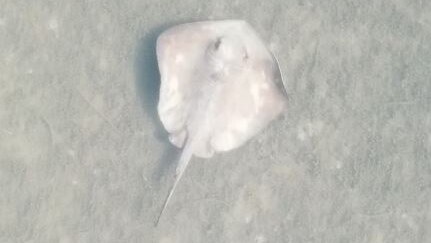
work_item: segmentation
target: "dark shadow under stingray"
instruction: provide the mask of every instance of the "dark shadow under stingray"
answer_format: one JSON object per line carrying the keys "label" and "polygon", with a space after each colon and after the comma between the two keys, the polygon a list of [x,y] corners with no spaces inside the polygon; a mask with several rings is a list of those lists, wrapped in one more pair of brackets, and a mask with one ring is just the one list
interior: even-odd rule
{"label": "dark shadow under stingray", "polygon": [[162,156],[157,162],[157,166],[152,178],[157,182],[174,161],[178,154],[178,150],[168,142],[168,134],[165,130],[158,116],[157,108],[160,84],[160,77],[158,69],[156,53],[156,43],[158,35],[164,30],[166,29],[166,26],[161,26],[150,31],[139,41],[134,66],[136,90],[138,96],[145,116],[149,117],[156,129],[154,136],[157,140],[166,141]]}
{"label": "dark shadow under stingray", "polygon": [[[146,33],[144,37],[140,39],[138,44],[134,63],[135,81],[137,95],[139,98],[145,116],[149,117],[156,129],[154,137],[165,144],[161,158],[157,162],[157,166],[153,174],[153,181],[159,181],[162,176],[167,174],[167,172],[171,164],[175,163],[180,151],[169,142],[168,135],[159,118],[157,108],[159,96],[160,82],[160,76],[158,68],[156,52],[156,47],[157,37],[165,30],[172,26],[179,24],[178,22],[161,25],[152,29]],[[182,21],[185,23],[188,21]]]}

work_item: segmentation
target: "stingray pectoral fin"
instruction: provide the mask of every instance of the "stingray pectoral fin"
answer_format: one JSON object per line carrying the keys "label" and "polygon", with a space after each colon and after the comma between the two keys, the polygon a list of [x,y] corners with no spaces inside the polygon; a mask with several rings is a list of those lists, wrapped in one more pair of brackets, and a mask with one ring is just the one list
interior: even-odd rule
{"label": "stingray pectoral fin", "polygon": [[251,68],[245,69],[243,72],[230,78],[236,82],[226,82],[223,92],[223,97],[215,108],[217,115],[214,120],[213,134],[211,138],[211,146],[217,152],[229,151],[242,145],[264,128],[279,115],[282,113],[286,103],[286,97],[274,82],[277,65],[270,57],[269,59],[250,60]]}
{"label": "stingray pectoral fin", "polygon": [[175,179],[174,183],[171,188],[168,195],[165,200],[164,204],[157,219],[155,223],[155,226],[157,226],[160,220],[160,219],[164,212],[176,188],[186,169],[193,155],[193,147],[191,141],[193,140],[188,139],[185,146],[183,150],[176,169]]}
{"label": "stingray pectoral fin", "polygon": [[195,28],[191,28],[186,25],[171,28],[160,35],[157,40],[156,49],[159,70],[161,80],[158,107],[158,113],[161,121],[166,130],[170,133],[176,132],[184,128],[187,123],[187,115],[192,98],[196,89],[195,77],[196,64],[200,62],[201,50],[205,49],[206,45],[211,38],[211,36],[205,32],[198,32]]}

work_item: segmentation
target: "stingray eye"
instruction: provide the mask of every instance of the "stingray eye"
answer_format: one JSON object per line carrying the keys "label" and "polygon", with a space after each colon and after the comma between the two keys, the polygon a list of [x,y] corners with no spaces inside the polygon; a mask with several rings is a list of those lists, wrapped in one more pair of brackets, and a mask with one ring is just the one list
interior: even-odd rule
{"label": "stingray eye", "polygon": [[249,55],[246,49],[244,49],[243,60],[244,61],[248,60],[249,56]]}
{"label": "stingray eye", "polygon": [[214,44],[214,50],[218,50],[220,46],[221,42],[221,38],[217,38],[216,42]]}

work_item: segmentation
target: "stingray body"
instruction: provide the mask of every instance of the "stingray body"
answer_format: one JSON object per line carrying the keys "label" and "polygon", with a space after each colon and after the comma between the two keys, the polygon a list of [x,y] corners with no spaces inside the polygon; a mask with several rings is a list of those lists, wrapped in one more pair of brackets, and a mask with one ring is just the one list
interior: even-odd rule
{"label": "stingray body", "polygon": [[160,94],[158,108],[159,116],[165,128],[170,134],[169,139],[175,146],[183,148],[176,170],[175,181],[164,204],[156,224],[157,224],[189,162],[193,156],[207,158],[211,157],[215,152],[229,151],[242,145],[261,130],[281,113],[285,105],[286,98],[274,82],[276,78],[280,76],[278,65],[272,54],[247,22],[239,20],[226,20],[189,23],[176,26],[165,31],[157,38],[157,57],[161,79]]}

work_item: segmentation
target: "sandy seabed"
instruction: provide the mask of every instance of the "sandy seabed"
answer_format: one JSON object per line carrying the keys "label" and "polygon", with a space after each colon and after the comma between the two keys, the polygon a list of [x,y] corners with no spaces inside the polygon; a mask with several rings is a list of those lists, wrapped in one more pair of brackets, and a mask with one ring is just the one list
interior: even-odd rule
{"label": "sandy seabed", "polygon": [[[240,1],[236,0],[184,1],[38,1],[0,0],[0,242],[158,242],[163,243],[190,242],[288,242],[350,242],[431,242],[431,2],[402,0],[328,1]],[[155,52],[155,40],[162,31],[175,24],[206,19],[244,19],[254,27],[278,57],[289,97],[288,112],[244,146],[231,152],[219,154],[208,160],[193,159],[158,227],[154,223],[173,179],[177,150],[169,144],[156,112],[159,81]]]}

